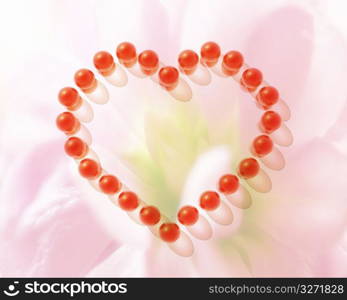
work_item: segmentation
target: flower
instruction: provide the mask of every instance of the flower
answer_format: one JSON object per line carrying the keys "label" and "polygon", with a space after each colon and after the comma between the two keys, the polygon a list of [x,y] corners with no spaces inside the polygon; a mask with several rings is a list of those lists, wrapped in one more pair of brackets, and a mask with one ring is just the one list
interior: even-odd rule
{"label": "flower", "polygon": [[[0,274],[7,277],[40,276],[281,276],[347,276],[347,205],[345,180],[347,173],[346,123],[347,111],[346,92],[345,23],[335,21],[340,3],[277,1],[151,1],[132,2],[98,1],[82,2],[42,1],[39,7],[32,8],[29,3],[19,12],[14,2],[6,2],[5,28],[11,27],[11,34],[3,35],[11,48],[2,48],[6,78],[1,78],[0,159],[2,179],[0,183]],[[91,65],[92,53],[102,49],[114,51],[116,44],[124,40],[132,41],[141,49],[150,48],[156,50],[164,62],[175,65],[178,52],[185,48],[198,49],[206,40],[215,40],[225,49],[237,49],[244,53],[248,63],[262,69],[267,80],[276,86],[292,109],[292,119],[287,123],[294,133],[295,144],[284,151],[288,166],[281,172],[271,172],[273,190],[268,195],[252,192],[253,206],[247,210],[233,209],[236,221],[229,227],[214,226],[214,238],[207,242],[195,242],[196,253],[190,258],[181,258],[173,253],[144,228],[134,223],[79,176],[74,163],[65,156],[62,149],[63,137],[53,125],[55,117],[62,109],[56,101],[57,90],[71,83],[73,72],[78,68]],[[111,102],[106,110],[102,107],[95,107],[95,120],[90,126],[96,141],[93,146],[109,170],[118,175],[126,185],[138,192],[144,200],[157,205],[172,218],[180,204],[195,202],[200,192],[209,187],[222,172],[235,167],[255,133],[253,120],[260,116],[249,95],[242,92],[230,79],[213,78],[213,83],[205,88],[193,86],[194,97],[190,104],[175,102],[163,91],[149,81],[130,80],[126,89],[111,89]],[[17,14],[17,21],[9,17]]]}

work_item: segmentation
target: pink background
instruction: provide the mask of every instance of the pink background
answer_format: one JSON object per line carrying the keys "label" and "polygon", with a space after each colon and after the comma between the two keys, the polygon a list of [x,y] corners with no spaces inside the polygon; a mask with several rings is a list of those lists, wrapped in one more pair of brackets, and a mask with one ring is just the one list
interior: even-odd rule
{"label": "pink background", "polygon": [[[347,110],[346,93],[347,64],[346,49],[347,29],[345,1],[240,1],[34,1],[15,1],[0,1],[0,66],[0,276],[138,276],[347,276]],[[288,165],[282,172],[269,172],[275,188],[267,195],[253,193],[253,206],[246,211],[234,209],[235,221],[231,226],[223,228],[216,226],[213,240],[195,243],[196,250],[192,258],[179,258],[143,228],[135,224],[121,211],[94,190],[79,176],[75,163],[63,153],[64,135],[55,128],[55,118],[64,108],[57,102],[57,93],[63,86],[73,84],[73,74],[80,67],[92,67],[92,56],[101,49],[114,53],[117,43],[130,40],[140,49],[154,49],[166,64],[176,64],[177,52],[189,48],[198,50],[203,43],[210,40],[218,42],[223,50],[236,49],[243,53],[248,64],[260,68],[269,82],[276,86],[292,109],[292,119],[287,123],[294,133],[295,145],[283,150]],[[109,107],[95,107],[96,118],[90,127],[96,140],[95,147],[105,165],[144,197],[147,202],[154,203],[172,217],[180,203],[196,202],[196,193],[207,188],[200,182],[213,182],[214,174],[247,153],[255,118],[262,113],[254,107],[249,95],[243,93],[231,79],[213,78],[213,84],[206,88],[192,85],[194,96],[189,105],[174,101],[149,81],[130,78],[127,88],[112,89]]]}

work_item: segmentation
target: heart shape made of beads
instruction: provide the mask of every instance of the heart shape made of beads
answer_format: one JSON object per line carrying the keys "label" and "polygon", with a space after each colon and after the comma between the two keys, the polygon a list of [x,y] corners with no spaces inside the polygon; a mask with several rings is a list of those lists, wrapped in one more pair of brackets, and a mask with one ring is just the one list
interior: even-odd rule
{"label": "heart shape made of beads", "polygon": [[[278,90],[264,81],[260,70],[248,66],[240,52],[232,50],[222,55],[219,45],[214,42],[207,42],[201,47],[200,56],[192,50],[183,50],[178,57],[178,67],[164,65],[153,50],[145,50],[138,55],[134,45],[126,41],[118,45],[116,52],[118,64],[110,52],[102,51],[95,54],[93,62],[98,74],[113,86],[126,86],[128,73],[140,78],[149,77],[178,101],[189,101],[192,96],[192,90],[187,80],[199,85],[209,85],[212,73],[222,77],[231,77],[240,85],[241,89],[252,95],[258,108],[264,110],[258,125],[261,134],[253,139],[251,146],[252,156],[245,158],[239,162],[236,174],[222,174],[216,185],[216,189],[202,192],[197,207],[188,205],[180,208],[177,213],[177,222],[173,222],[163,215],[157,207],[147,204],[134,192],[125,187],[116,176],[108,173],[103,169],[96,154],[91,148],[91,134],[84,124],[93,120],[93,109],[86,99],[97,104],[106,104],[109,98],[106,86],[98,80],[94,73],[88,69],[79,69],[74,76],[76,87],[66,87],[60,90],[58,97],[60,102],[68,110],[58,115],[56,121],[57,127],[68,136],[65,146],[65,152],[77,162],[80,174],[85,178],[100,192],[108,196],[112,202],[128,213],[137,223],[148,226],[152,233],[166,243],[177,254],[183,256],[191,256],[195,250],[190,236],[203,240],[209,239],[212,234],[210,221],[223,225],[231,224],[233,220],[232,205],[245,210],[251,206],[251,197],[246,187],[240,181],[241,177],[254,191],[263,193],[270,192],[272,185],[271,180],[258,161],[271,170],[281,170],[285,164],[284,158],[277,146],[290,146],[294,140],[285,122],[290,119],[290,111],[286,103],[280,97]],[[201,209],[206,212],[206,217],[198,211]]]}

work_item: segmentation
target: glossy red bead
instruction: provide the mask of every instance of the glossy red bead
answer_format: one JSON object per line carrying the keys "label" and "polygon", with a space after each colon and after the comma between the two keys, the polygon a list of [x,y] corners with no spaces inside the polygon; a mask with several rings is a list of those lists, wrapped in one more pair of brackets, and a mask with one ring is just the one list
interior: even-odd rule
{"label": "glossy red bead", "polygon": [[273,105],[277,103],[279,99],[279,94],[277,89],[271,86],[266,86],[262,88],[261,88],[256,97],[256,98],[258,102],[264,109],[268,109],[269,108]]}
{"label": "glossy red bead", "polygon": [[248,90],[253,91],[262,83],[263,77],[261,71],[255,68],[250,68],[246,70],[245,70],[242,75],[241,84],[245,86]]}
{"label": "glossy red bead", "polygon": [[175,242],[179,237],[180,235],[180,230],[177,224],[173,223],[165,223],[161,225],[159,229],[159,234],[162,240],[169,243]]}
{"label": "glossy red bead", "polygon": [[167,90],[171,90],[175,88],[177,86],[179,78],[179,74],[178,70],[174,67],[170,66],[168,66],[160,69],[159,74],[160,85],[161,85],[167,89]]}
{"label": "glossy red bead", "polygon": [[241,53],[237,51],[230,51],[226,53],[223,58],[222,69],[225,74],[229,76],[235,75],[239,70],[242,66],[244,61],[243,57]]}
{"label": "glossy red bead", "polygon": [[68,112],[64,112],[60,114],[59,114],[56,120],[56,124],[59,129],[67,134],[73,134],[77,132],[78,131],[80,127],[80,123],[79,121],[72,113]]}
{"label": "glossy red bead", "polygon": [[178,213],[178,219],[180,223],[187,226],[194,225],[197,221],[199,217],[199,214],[198,209],[192,206],[185,206],[181,208]]}
{"label": "glossy red bead", "polygon": [[256,159],[252,158],[246,158],[239,163],[239,167],[238,172],[239,170],[239,175],[245,179],[249,179],[255,177],[259,172],[260,168],[259,164]]}
{"label": "glossy red bead", "polygon": [[220,204],[220,198],[217,192],[213,191],[205,191],[200,197],[200,207],[205,210],[215,210]]}
{"label": "glossy red bead", "polygon": [[83,159],[79,164],[79,171],[82,177],[92,180],[97,178],[101,173],[101,167],[99,163],[94,160],[87,158],[85,159]]}
{"label": "glossy red bead", "polygon": [[136,63],[137,59],[136,49],[134,45],[132,43],[126,42],[122,42],[124,43],[119,44],[116,51],[116,54],[120,62],[121,63],[127,67],[131,67]]}
{"label": "glossy red bead", "polygon": [[154,51],[150,50],[146,50],[139,54],[138,60],[142,71],[142,72],[147,75],[153,75],[157,70],[159,66],[159,58],[157,54]]}
{"label": "glossy red bead", "polygon": [[201,51],[200,51],[202,62],[206,64],[207,66],[211,67],[215,65],[218,61],[219,58],[221,54],[221,52],[220,48],[218,44],[214,42],[207,42],[201,47]]}
{"label": "glossy red bead", "polygon": [[133,192],[129,191],[124,191],[126,192],[123,192],[119,195],[118,200],[119,205],[123,210],[130,211],[134,210],[138,207],[139,203],[139,200],[137,195]]}
{"label": "glossy red bead", "polygon": [[197,66],[199,61],[199,57],[197,53],[191,50],[183,50],[179,55],[178,61],[180,68],[184,73],[188,75],[192,74],[195,70]]}
{"label": "glossy red bead", "polygon": [[121,184],[117,177],[116,177],[112,175],[103,175],[99,180],[99,186],[102,191],[107,194],[115,194],[119,192],[121,188]]}
{"label": "glossy red bead", "polygon": [[82,100],[78,92],[75,88],[69,87],[65,87],[59,91],[58,98],[60,103],[65,106],[70,110],[75,110],[79,108],[82,103]]}
{"label": "glossy red bead", "polygon": [[218,183],[219,191],[225,194],[230,194],[234,193],[238,190],[239,186],[239,180],[237,176],[231,174],[227,174],[225,175],[224,175],[220,178]]}
{"label": "glossy red bead", "polygon": [[102,75],[106,76],[111,74],[115,67],[114,59],[112,55],[108,52],[104,51],[99,51],[101,52],[97,52],[94,56],[93,61],[95,67]]}
{"label": "glossy red bead", "polygon": [[77,137],[70,137],[65,143],[64,148],[66,153],[70,156],[76,159],[79,159],[84,157],[88,152],[89,147],[88,146],[86,143],[79,138]]}
{"label": "glossy red bead", "polygon": [[268,111],[264,113],[261,118],[260,127],[262,131],[269,134],[281,127],[282,121],[282,120],[279,114],[273,111]]}
{"label": "glossy red bead", "polygon": [[152,226],[156,224],[160,221],[161,216],[160,212],[156,207],[152,206],[145,206],[147,207],[143,207],[140,212],[140,218],[143,224],[147,225],[148,226]]}
{"label": "glossy red bead", "polygon": [[95,86],[96,82],[96,80],[93,72],[87,69],[80,69],[75,73],[74,78],[76,85],[84,91],[87,91],[91,89]]}
{"label": "glossy red bead", "polygon": [[262,157],[268,154],[272,151],[273,147],[273,142],[269,136],[265,135],[261,135],[257,137],[256,137],[253,142],[252,145],[252,149],[255,155],[259,157]]}

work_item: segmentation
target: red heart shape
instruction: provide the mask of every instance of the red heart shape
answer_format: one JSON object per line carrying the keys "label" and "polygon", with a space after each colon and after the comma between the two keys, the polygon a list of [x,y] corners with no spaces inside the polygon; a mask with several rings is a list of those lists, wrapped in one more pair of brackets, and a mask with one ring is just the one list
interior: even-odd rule
{"label": "red heart shape", "polygon": [[[200,239],[208,239],[213,234],[208,218],[221,225],[229,225],[233,219],[232,210],[225,200],[242,209],[250,207],[251,199],[247,189],[240,183],[239,178],[243,179],[252,188],[258,192],[270,192],[272,184],[270,178],[260,166],[258,159],[267,167],[277,171],[284,167],[284,157],[275,145],[290,146],[293,140],[291,133],[284,122],[290,118],[289,108],[279,96],[277,89],[266,83],[263,79],[262,73],[257,69],[248,67],[244,62],[242,54],[237,51],[230,51],[223,55],[218,45],[213,42],[204,43],[199,55],[191,50],[182,51],[178,58],[179,68],[164,65],[154,51],[146,50],[138,55],[134,46],[130,43],[125,42],[118,45],[116,53],[120,64],[116,63],[110,53],[101,50],[94,57],[94,65],[100,75],[113,86],[123,86],[127,84],[127,75],[123,67],[130,73],[141,78],[148,77],[162,87],[174,98],[180,101],[189,101],[192,96],[192,89],[182,75],[196,84],[207,85],[211,80],[211,72],[219,76],[233,78],[243,90],[248,92],[255,98],[257,107],[265,111],[258,125],[261,134],[254,139],[251,145],[252,157],[248,157],[239,162],[237,174],[222,174],[214,191],[204,191],[199,200],[199,207],[206,212],[207,217],[202,216],[197,207],[183,206],[177,213],[178,222],[194,237]],[[158,208],[145,204],[137,195],[122,185],[116,176],[105,173],[94,151],[90,148],[91,135],[83,123],[92,121],[93,111],[89,103],[80,96],[80,92],[94,103],[105,104],[108,100],[108,93],[106,88],[89,69],[81,69],[75,73],[75,82],[79,89],[65,86],[59,93],[59,101],[68,109],[57,117],[57,126],[69,137],[65,144],[65,152],[79,163],[79,173],[99,191],[109,196],[114,203],[124,210],[138,223],[148,226],[152,233],[166,242],[175,253],[184,256],[193,255],[193,244],[190,238],[177,224],[172,222],[160,212]]]}

